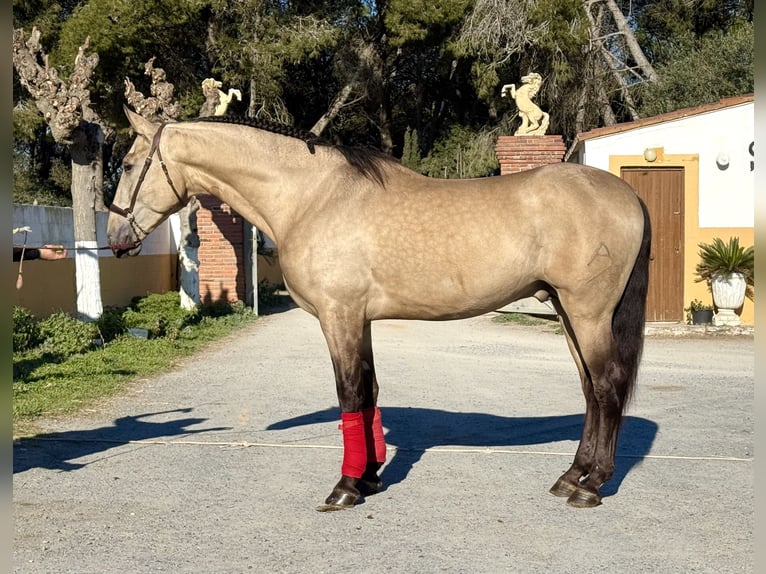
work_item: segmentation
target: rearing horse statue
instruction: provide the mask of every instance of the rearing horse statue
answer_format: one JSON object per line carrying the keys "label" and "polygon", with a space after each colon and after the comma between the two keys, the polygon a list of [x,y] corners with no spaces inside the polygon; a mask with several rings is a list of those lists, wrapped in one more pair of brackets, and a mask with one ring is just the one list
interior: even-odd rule
{"label": "rearing horse statue", "polygon": [[263,231],[278,245],[285,283],[295,303],[318,319],[330,352],[341,414],[344,451],[339,480],[319,510],[352,508],[361,498],[383,488],[378,473],[387,456],[371,337],[371,321],[383,319],[450,320],[487,313],[525,296],[549,297],[558,312],[587,403],[582,436],[572,464],[549,491],[580,508],[601,503],[600,486],[613,475],[616,442],[623,413],[635,385],[642,348],[651,233],[646,207],[629,186],[614,174],[565,162],[511,175],[465,180],[432,179],[415,173],[386,155],[332,144],[287,127],[221,116],[157,125],[125,109],[137,137],[123,161],[123,171],[108,220],[108,240],[116,257],[139,254],[144,237],[197,194],[213,194]]}
{"label": "rearing horse statue", "polygon": [[522,121],[521,125],[513,135],[545,135],[549,124],[549,114],[541,110],[541,108],[531,100],[539,92],[542,82],[542,77],[537,73],[534,72],[522,77],[522,86],[516,89],[515,84],[507,84],[502,87],[501,93],[501,97],[505,97],[508,92],[515,101]]}

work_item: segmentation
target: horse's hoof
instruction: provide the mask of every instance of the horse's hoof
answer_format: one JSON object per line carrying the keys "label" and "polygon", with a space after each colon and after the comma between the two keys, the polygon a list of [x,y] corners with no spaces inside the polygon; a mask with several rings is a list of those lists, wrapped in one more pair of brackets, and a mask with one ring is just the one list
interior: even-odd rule
{"label": "horse's hoof", "polygon": [[358,480],[356,487],[362,495],[367,496],[377,494],[383,490],[383,483],[377,475],[371,476],[364,476]]}
{"label": "horse's hoof", "polygon": [[549,492],[555,496],[560,497],[569,497],[578,490],[578,487],[570,482],[561,477],[556,482],[550,489]]}
{"label": "horse's hoof", "polygon": [[578,508],[592,508],[601,505],[601,497],[597,492],[593,492],[584,488],[578,488],[567,498],[567,505]]}
{"label": "horse's hoof", "polygon": [[383,484],[381,480],[373,481],[369,481],[361,478],[357,484],[357,487],[361,494],[365,496],[373,495],[379,493],[383,488]]}
{"label": "horse's hoof", "polygon": [[361,497],[361,494],[354,484],[359,481],[350,477],[343,476],[336,485],[331,493],[326,499],[324,504],[317,507],[316,510],[322,512],[341,510],[353,507]]}
{"label": "horse's hoof", "polygon": [[320,512],[325,512],[342,510],[354,507],[360,496],[359,494],[355,494],[348,492],[343,492],[339,493],[333,490],[333,493],[326,499],[324,504],[317,506],[316,510]]}
{"label": "horse's hoof", "polygon": [[329,512],[343,510],[354,507],[352,505],[334,504],[321,504],[316,507],[316,511],[321,512]]}

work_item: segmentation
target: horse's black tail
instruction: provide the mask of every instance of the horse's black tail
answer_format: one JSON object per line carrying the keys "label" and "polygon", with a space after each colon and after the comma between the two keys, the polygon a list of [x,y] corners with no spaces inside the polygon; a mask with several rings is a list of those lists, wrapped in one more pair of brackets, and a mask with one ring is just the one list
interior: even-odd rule
{"label": "horse's black tail", "polygon": [[644,202],[638,197],[644,216],[644,230],[641,245],[630,276],[620,301],[616,307],[612,322],[612,331],[618,359],[621,367],[627,375],[625,398],[623,409],[627,406],[634,392],[638,369],[643,350],[647,293],[648,291],[649,265],[651,246],[651,226],[648,211]]}

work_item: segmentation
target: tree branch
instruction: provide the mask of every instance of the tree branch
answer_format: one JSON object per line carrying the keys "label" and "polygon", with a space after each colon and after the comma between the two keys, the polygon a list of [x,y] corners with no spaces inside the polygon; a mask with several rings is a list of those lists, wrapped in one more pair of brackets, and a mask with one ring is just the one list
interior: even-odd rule
{"label": "tree branch", "polygon": [[134,85],[129,79],[125,79],[125,96],[128,103],[138,114],[150,120],[158,120],[165,121],[177,119],[180,111],[180,103],[172,101],[173,97],[174,85],[166,80],[166,75],[163,69],[154,67],[155,56],[145,64],[145,74],[151,78],[150,92],[151,96],[147,97],[137,90]]}
{"label": "tree branch", "polygon": [[88,37],[79,49],[68,85],[58,76],[57,70],[48,66],[48,56],[43,50],[40,40],[41,34],[37,28],[33,28],[31,35],[27,39],[23,29],[15,29],[13,35],[13,64],[19,76],[20,82],[29,92],[50,127],[54,140],[60,143],[70,143],[72,133],[79,125],[81,120],[97,122],[98,117],[90,107],[90,102],[88,85],[99,59],[98,54],[86,54],[90,41]]}

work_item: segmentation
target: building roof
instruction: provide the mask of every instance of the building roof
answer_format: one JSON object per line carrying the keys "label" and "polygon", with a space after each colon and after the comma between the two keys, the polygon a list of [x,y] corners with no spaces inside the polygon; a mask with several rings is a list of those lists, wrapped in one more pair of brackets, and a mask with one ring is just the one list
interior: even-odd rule
{"label": "building roof", "polygon": [[725,98],[717,102],[699,105],[694,107],[681,109],[658,115],[629,122],[619,123],[614,125],[597,128],[578,134],[569,148],[568,156],[578,147],[581,142],[592,139],[625,132],[636,129],[659,124],[680,119],[749,103],[754,101],[754,94]]}

